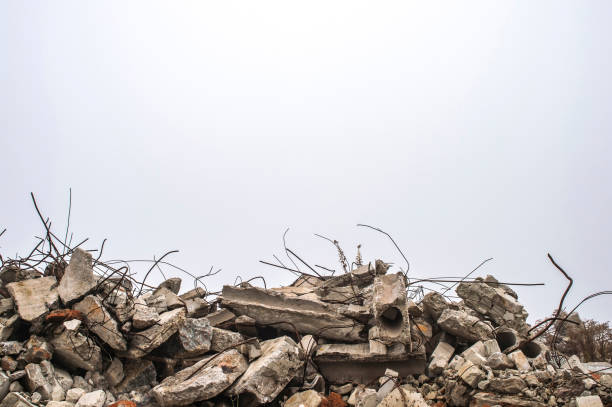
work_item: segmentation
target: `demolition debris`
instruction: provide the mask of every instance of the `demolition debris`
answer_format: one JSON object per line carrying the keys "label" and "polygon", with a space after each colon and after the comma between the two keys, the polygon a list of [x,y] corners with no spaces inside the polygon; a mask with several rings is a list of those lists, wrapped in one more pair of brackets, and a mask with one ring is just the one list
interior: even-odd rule
{"label": "demolition debris", "polygon": [[393,272],[391,265],[379,260],[346,268],[345,273],[335,276],[301,273],[289,287],[261,288],[246,282],[224,286],[220,293],[212,293],[200,285],[181,293],[181,279],[173,277],[156,286],[133,280],[126,265],[117,268],[77,246],[72,247],[57,238],[41,215],[47,234],[27,258],[0,260],[0,407],[46,406],[50,407],[223,406],[283,405],[287,407],[350,406],[362,407],[387,406],[546,406],[569,405],[577,407],[612,405],[612,365],[598,364],[595,370],[574,355],[563,356],[540,341],[513,289],[491,276],[460,281],[455,290],[461,301],[450,301],[440,292],[430,292],[415,302],[408,294],[411,283],[405,272]]}

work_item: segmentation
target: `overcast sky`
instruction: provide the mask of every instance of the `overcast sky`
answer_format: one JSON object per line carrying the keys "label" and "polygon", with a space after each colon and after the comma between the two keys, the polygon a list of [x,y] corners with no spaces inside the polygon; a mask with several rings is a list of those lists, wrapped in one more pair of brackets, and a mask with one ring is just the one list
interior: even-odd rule
{"label": "overcast sky", "polygon": [[[396,239],[411,263],[411,277],[463,276],[488,256],[495,258],[475,274],[492,274],[507,282],[546,282],[546,287],[517,289],[532,321],[552,313],[567,282],[545,257],[549,251],[576,281],[566,304],[572,306],[591,292],[612,288],[612,158],[612,3],[608,1],[417,2],[298,2],[4,1],[0,6],[0,228],[9,229],[0,240],[3,255],[27,254],[41,228],[28,193],[32,191],[60,234],[65,226],[69,187],[73,193],[71,228],[75,241],[90,236],[89,250],[108,238],[104,259],[150,259],[172,249],[181,250],[168,260],[198,275],[215,265],[224,271],[207,281],[210,289],[261,274],[270,286],[291,283],[292,274],[257,263],[282,254],[282,234],[289,226],[288,245],[309,263],[339,269],[335,248],[314,232],[338,239],[351,259],[359,242],[365,260],[384,259],[401,265],[401,257],[384,235],[355,226],[362,222],[383,228]],[[583,316],[609,321],[611,297],[599,297],[580,309]]]}

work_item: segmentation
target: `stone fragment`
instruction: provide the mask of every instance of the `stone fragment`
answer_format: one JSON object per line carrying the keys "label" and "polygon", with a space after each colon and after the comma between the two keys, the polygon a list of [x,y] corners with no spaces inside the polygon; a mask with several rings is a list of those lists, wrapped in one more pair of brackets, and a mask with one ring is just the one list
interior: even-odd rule
{"label": "stone fragment", "polygon": [[103,407],[106,400],[106,395],[104,390],[98,390],[82,395],[76,403],[75,407]]}
{"label": "stone fragment", "polygon": [[198,319],[186,318],[182,324],[178,327],[178,337],[181,344],[186,353],[192,356],[200,355],[209,351],[211,346],[212,332],[212,328],[208,320],[205,318]]}
{"label": "stone fragment", "polygon": [[508,356],[513,362],[518,370],[523,372],[531,370],[531,365],[530,365],[528,360],[524,354],[521,350],[517,350],[515,351],[510,353]]}
{"label": "stone fragment", "polygon": [[169,290],[175,294],[178,294],[180,290],[182,279],[177,277],[173,277],[173,278],[168,279],[161,283],[158,287],[159,288],[165,288]]}
{"label": "stone fragment", "polygon": [[[332,339],[353,342],[362,340],[363,325],[338,313],[332,305],[310,300],[306,300],[299,297],[290,297],[277,293],[254,287],[248,288],[241,288],[230,286],[224,286],[222,296],[223,307],[228,308],[238,315],[246,315],[256,320],[258,324],[266,325],[271,324],[278,324],[277,327],[291,332],[295,329],[301,334],[318,334],[322,337]],[[293,324],[282,324],[287,321]]]}
{"label": "stone fragment", "polygon": [[134,313],[132,317],[132,326],[136,329],[145,329],[150,327],[159,321],[160,317],[156,310],[152,308],[150,308],[142,298],[136,298],[134,301]]}
{"label": "stone fragment", "polygon": [[80,320],[72,320],[66,322],[56,330],[50,341],[51,344],[54,348],[54,357],[66,366],[72,368],[79,368],[87,370],[101,370],[102,362],[102,356],[101,349],[90,339],[78,331],[78,327],[80,324]]}
{"label": "stone fragment", "polygon": [[74,407],[74,403],[66,401],[49,401],[46,405],[46,407]]}
{"label": "stone fragment", "polygon": [[53,350],[52,346],[47,342],[43,339],[33,334],[26,342],[24,346],[26,351],[19,357],[29,363],[39,363],[44,360],[49,360],[52,358]]}
{"label": "stone fragment", "polygon": [[118,385],[125,377],[123,366],[123,364],[120,359],[115,357],[107,368],[104,373],[105,378],[109,385],[113,387]]}
{"label": "stone fragment", "polygon": [[59,296],[65,305],[84,296],[91,292],[96,286],[96,280],[93,273],[92,261],[92,255],[84,250],[77,248],[73,252],[69,263],[60,281],[57,289]]}
{"label": "stone fragment", "polygon": [[14,302],[12,298],[1,298],[0,301],[0,315],[8,313],[12,313],[14,310]]}
{"label": "stone fragment", "polygon": [[481,340],[489,340],[493,335],[493,330],[490,325],[463,311],[458,310],[454,310],[447,308],[442,313],[437,322],[441,329],[451,334],[464,339],[475,342]]}
{"label": "stone fragment", "polygon": [[506,377],[493,378],[489,381],[489,385],[488,390],[492,391],[496,393],[513,394],[519,393],[527,387],[527,385],[524,380],[517,376],[512,376]]}
{"label": "stone fragment", "polygon": [[145,300],[147,306],[154,309],[158,313],[160,314],[168,311],[167,305],[166,298],[164,294],[160,292],[160,293],[156,294],[152,293],[148,293],[140,297],[140,298]]}
{"label": "stone fragment", "polygon": [[140,387],[150,385],[155,380],[157,375],[155,367],[151,361],[142,359],[136,359],[134,360],[128,360],[125,365],[123,380],[115,387],[116,393],[122,393],[129,392]]}
{"label": "stone fragment", "polygon": [[448,343],[444,341],[440,341],[431,355],[431,360],[428,369],[430,374],[437,375],[441,374],[446,367],[449,361],[453,355],[455,350],[453,346]]}
{"label": "stone fragment", "polygon": [[479,366],[486,362],[485,354],[486,356],[486,350],[483,341],[478,341],[470,347],[463,352],[462,352],[461,356],[465,359],[470,361],[476,365]]}
{"label": "stone fragment", "polygon": [[4,398],[0,404],[0,407],[39,407],[33,403],[25,397],[25,394],[16,392],[10,392]]}
{"label": "stone fragment", "polygon": [[66,371],[60,368],[56,367],[54,367],[54,371],[55,377],[62,388],[66,391],[72,388],[74,381],[71,375]]}
{"label": "stone fragment", "polygon": [[93,295],[88,295],[81,301],[74,305],[73,309],[81,312],[86,316],[85,320],[89,329],[112,348],[116,350],[123,351],[127,350],[127,342],[119,330],[118,324],[104,306],[99,298]]}
{"label": "stone fragment", "polygon": [[510,295],[501,287],[494,285],[498,281],[489,275],[487,283],[481,278],[476,278],[474,282],[466,283],[460,283],[456,289],[457,295],[463,299],[466,305],[481,314],[487,316],[499,326],[507,326],[516,330],[520,333],[526,333],[528,328],[526,323],[527,313],[517,299]]}
{"label": "stone fragment", "polygon": [[175,309],[161,314],[157,324],[132,336],[129,345],[128,351],[121,354],[128,358],[138,358],[147,354],[158,347],[177,331],[179,327],[185,319],[185,309]]}
{"label": "stone fragment", "polygon": [[592,396],[586,396],[576,397],[576,407],[603,407],[603,404],[599,396],[595,395],[590,395]]}
{"label": "stone fragment", "polygon": [[411,340],[410,331],[410,325],[406,293],[405,276],[401,273],[378,276],[374,279],[372,301],[372,310],[378,330],[377,337],[368,339],[377,339],[386,345],[390,345],[396,343],[410,344]]}
{"label": "stone fragment", "polygon": [[36,392],[40,393],[43,399],[48,400],[60,401],[64,400],[65,392],[57,380],[55,376],[53,367],[49,361],[44,361],[40,364],[30,364],[26,365],[25,370],[26,374],[25,378],[26,384],[30,392]]}
{"label": "stone fragment", "polygon": [[165,299],[166,307],[169,310],[184,307],[185,301],[176,294],[167,288],[161,287],[154,291],[153,296],[163,295]]}
{"label": "stone fragment", "polygon": [[483,356],[488,357],[493,354],[499,352],[501,352],[501,350],[498,343],[496,339],[492,339],[484,341],[484,352]]}
{"label": "stone fragment", "polygon": [[226,309],[221,309],[207,315],[206,318],[208,319],[211,326],[214,327],[226,328],[232,324],[236,317],[236,315],[230,311]]}
{"label": "stone fragment", "polygon": [[5,372],[0,371],[0,402],[9,392],[9,390],[11,382],[9,376],[7,376]]}
{"label": "stone fragment", "polygon": [[230,395],[235,396],[240,395],[241,399],[246,400],[255,402],[259,404],[269,403],[280,393],[303,365],[303,355],[296,343],[290,337],[285,336],[261,342],[261,350],[262,354],[258,359],[251,363],[245,372],[227,392]]}
{"label": "stone fragment", "polygon": [[420,393],[416,392],[409,386],[402,386],[398,388],[396,388],[392,391],[378,404],[378,407],[428,407],[428,405],[425,401]]}
{"label": "stone fragment", "polygon": [[3,356],[0,360],[0,366],[3,370],[7,371],[12,372],[16,370],[18,366],[18,362],[16,360],[9,356]]}
{"label": "stone fragment", "polygon": [[496,352],[489,356],[486,360],[485,365],[495,370],[503,370],[513,368],[514,364],[510,358],[505,354],[500,352]]}
{"label": "stone fragment", "polygon": [[75,388],[79,388],[85,390],[85,392],[90,392],[94,390],[92,385],[86,381],[83,377],[77,375],[73,377],[73,387]]}
{"label": "stone fragment", "polygon": [[6,286],[17,307],[17,310],[21,319],[31,322],[41,317],[52,308],[58,306],[58,300],[57,281],[54,276],[45,277],[10,283]]}
{"label": "stone fragment", "polygon": [[152,390],[153,395],[161,407],[184,406],[198,401],[207,400],[218,395],[230,386],[247,368],[247,360],[237,351],[233,349],[220,355],[206,358],[166,379]]}
{"label": "stone fragment", "polygon": [[213,327],[212,332],[211,345],[210,350],[217,352],[223,351],[235,346],[237,344],[243,342],[237,349],[242,353],[249,356],[249,360],[252,360],[261,354],[259,342],[255,339],[245,343],[246,339],[244,336],[239,333],[215,327]]}
{"label": "stone fragment", "polygon": [[484,374],[480,368],[471,362],[466,360],[462,366],[459,369],[457,374],[464,382],[473,388],[476,388],[478,383],[479,382],[484,379]]}
{"label": "stone fragment", "polygon": [[86,393],[86,391],[80,388],[70,388],[66,393],[66,400],[67,402],[76,403],[80,398],[82,396]]}
{"label": "stone fragment", "polygon": [[351,395],[348,400],[348,404],[353,405],[357,407],[376,407],[378,403],[377,395],[376,390],[369,388],[365,388],[360,386],[355,389]]}
{"label": "stone fragment", "polygon": [[8,318],[0,317],[0,341],[5,341],[10,338],[13,332],[15,324],[20,320],[18,313]]}
{"label": "stone fragment", "polygon": [[199,318],[208,315],[211,310],[212,306],[209,302],[202,298],[196,298],[192,299],[183,301],[186,308],[187,316],[191,318]]}
{"label": "stone fragment", "polygon": [[446,308],[448,308],[448,304],[442,295],[436,292],[431,292],[426,294],[423,298],[421,302],[423,309],[424,314],[428,316],[434,320],[434,321],[438,319]]}
{"label": "stone fragment", "polygon": [[21,342],[15,341],[3,341],[5,342],[0,342],[0,355],[16,355],[20,353],[23,349]]}
{"label": "stone fragment", "polygon": [[308,391],[298,392],[293,395],[285,402],[284,407],[319,407],[324,398],[315,390],[306,390]]}

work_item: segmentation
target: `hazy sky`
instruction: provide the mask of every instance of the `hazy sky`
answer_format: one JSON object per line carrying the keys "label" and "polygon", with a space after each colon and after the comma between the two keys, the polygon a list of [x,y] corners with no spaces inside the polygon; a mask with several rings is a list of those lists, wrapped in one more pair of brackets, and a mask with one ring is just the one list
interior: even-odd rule
{"label": "hazy sky", "polygon": [[[576,280],[567,304],[571,306],[593,291],[611,289],[612,199],[612,3],[608,1],[417,2],[299,2],[1,1],[0,7],[0,227],[9,229],[0,239],[2,254],[27,254],[41,228],[28,195],[32,190],[59,232],[64,228],[70,186],[73,192],[72,230],[76,241],[89,236],[94,249],[107,237],[105,259],[153,258],[173,248],[181,251],[168,259],[198,275],[215,265],[224,271],[208,281],[209,288],[262,274],[269,286],[290,283],[292,274],[257,263],[282,253],[282,232],[289,226],[288,245],[309,262],[339,269],[333,245],[312,235],[316,232],[339,240],[351,259],[359,242],[365,260],[383,259],[400,264],[401,258],[384,235],[354,226],[366,222],[391,232],[411,262],[411,277],[462,276],[487,257],[494,257],[477,275],[490,273],[505,281],[548,283],[545,287],[516,289],[533,320],[552,312],[567,282],[546,260],[548,250]],[[611,297],[599,297],[583,307],[580,315],[609,321]]]}

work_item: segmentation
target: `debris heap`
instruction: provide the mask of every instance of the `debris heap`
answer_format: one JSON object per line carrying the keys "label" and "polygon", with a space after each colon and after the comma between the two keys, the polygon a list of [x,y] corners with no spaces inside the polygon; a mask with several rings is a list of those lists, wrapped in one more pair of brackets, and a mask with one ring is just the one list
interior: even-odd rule
{"label": "debris heap", "polygon": [[379,260],[338,276],[325,277],[303,274],[291,286],[265,289],[245,283],[225,286],[216,298],[200,287],[181,293],[181,280],[175,277],[145,291],[118,273],[102,276],[94,274],[92,254],[78,248],[72,251],[68,262],[52,263],[43,274],[28,266],[6,263],[0,271],[0,407],[46,406],[50,407],[219,406],[283,405],[287,407],[350,406],[366,407],[419,406],[598,406],[611,404],[612,375],[605,372],[592,373],[575,355],[560,362],[551,358],[548,349],[540,342],[527,340],[530,326],[526,323],[527,314],[513,290],[490,276],[459,284],[455,289],[462,302],[449,302],[441,293],[429,292],[417,305],[406,296],[409,281],[403,273],[389,273],[389,265]]}

